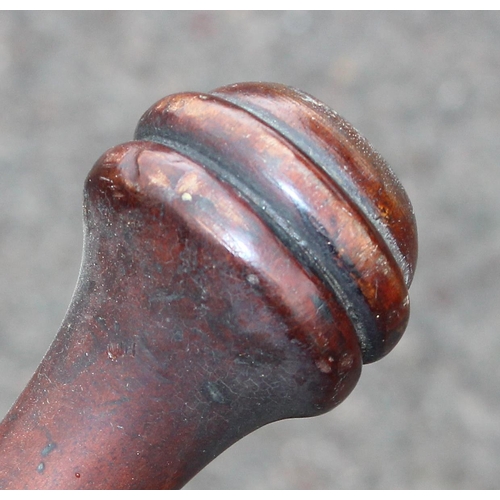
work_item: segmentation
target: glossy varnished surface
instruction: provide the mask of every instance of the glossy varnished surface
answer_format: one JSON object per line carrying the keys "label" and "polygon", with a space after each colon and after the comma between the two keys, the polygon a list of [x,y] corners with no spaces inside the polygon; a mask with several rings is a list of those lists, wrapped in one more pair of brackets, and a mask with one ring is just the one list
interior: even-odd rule
{"label": "glossy varnished surface", "polygon": [[108,150],[89,173],[84,194],[85,241],[81,273],[66,318],[54,342],[25,391],[0,426],[0,486],[6,488],[178,488],[235,441],[267,423],[286,418],[318,415],[336,406],[349,395],[360,375],[362,362],[372,362],[390,352],[405,329],[409,313],[408,289],[416,261],[416,228],[411,207],[402,188],[383,161],[352,128],[323,105],[297,91],[273,84],[241,84],[206,94],[186,93],[170,96],[156,103],[141,118],[133,141]]}
{"label": "glossy varnished surface", "polygon": [[400,267],[407,285],[411,284],[417,260],[417,239],[416,224],[411,204],[403,187],[383,158],[373,149],[371,145],[356,129],[333,110],[312,96],[299,90],[276,84],[242,83],[216,89],[212,94],[219,96],[241,107],[277,130],[305,154],[309,156],[318,168],[324,171],[339,188],[358,208],[369,224],[373,225],[390,250]]}
{"label": "glossy varnished surface", "polygon": [[217,183],[204,169],[158,143],[139,142],[117,147],[102,157],[87,180],[85,258],[74,299],[62,328],[32,382],[2,425],[3,451],[0,485],[9,488],[169,488],[182,486],[196,472],[238,438],[268,422],[294,416],[308,416],[324,412],[339,403],[354,387],[361,369],[360,352],[349,322],[341,322],[330,294],[319,281],[307,275],[275,237],[235,194]]}
{"label": "glossy varnished surface", "polygon": [[401,185],[384,161],[348,123],[315,99],[288,87],[274,84],[248,83],[218,89],[210,94],[184,93],[163,98],[142,116],[136,131],[136,138],[153,140],[170,146],[193,158],[197,158],[222,181],[233,186],[290,250],[301,264],[329,287],[351,320],[359,338],[365,362],[372,362],[387,354],[396,344],[406,327],[409,315],[408,287],[412,280],[417,254],[416,227],[411,205]]}

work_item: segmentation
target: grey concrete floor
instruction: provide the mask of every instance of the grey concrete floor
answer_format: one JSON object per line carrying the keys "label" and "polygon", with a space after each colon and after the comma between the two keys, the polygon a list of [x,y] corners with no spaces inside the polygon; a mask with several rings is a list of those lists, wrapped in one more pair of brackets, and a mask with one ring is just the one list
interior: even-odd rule
{"label": "grey concrete floor", "polygon": [[354,124],[388,160],[406,188],[415,207],[420,237],[419,265],[411,291],[412,317],[405,337],[388,357],[364,368],[358,387],[340,407],[321,417],[275,423],[243,439],[214,461],[187,486],[193,489],[351,489],[498,488],[500,484],[500,284],[500,12],[198,12],[65,12],[0,12],[0,258],[0,414],[5,414],[32,374],[56,332],[70,300],[79,269],[82,240],[81,207],[83,180],[96,159],[108,148],[131,139],[138,118],[153,102],[170,93],[186,90],[206,91],[229,82],[264,80],[294,85],[323,100]]}

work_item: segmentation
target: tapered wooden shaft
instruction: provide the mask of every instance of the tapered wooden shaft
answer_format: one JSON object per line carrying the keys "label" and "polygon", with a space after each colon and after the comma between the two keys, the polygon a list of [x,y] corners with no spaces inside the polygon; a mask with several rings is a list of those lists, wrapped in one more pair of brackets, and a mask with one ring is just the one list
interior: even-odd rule
{"label": "tapered wooden shaft", "polygon": [[[416,259],[416,236],[413,214],[403,190],[380,158],[362,146],[356,154],[357,136],[338,133],[338,118],[289,88],[265,84],[241,84],[206,94],[183,94],[160,101],[142,117],[134,141],[111,149],[100,158],[87,178],[84,194],[85,239],[82,266],[75,293],[63,325],[31,381],[0,426],[0,488],[63,489],[179,488],[235,441],[267,423],[286,418],[318,415],[338,405],[351,391],[359,378],[362,361],[371,362],[386,354],[397,342],[408,322],[408,290]],[[317,120],[310,135],[301,130],[296,116],[299,111]],[[330,169],[348,161],[354,175],[339,167],[338,179]],[[303,151],[312,145],[319,150],[315,154]]]}

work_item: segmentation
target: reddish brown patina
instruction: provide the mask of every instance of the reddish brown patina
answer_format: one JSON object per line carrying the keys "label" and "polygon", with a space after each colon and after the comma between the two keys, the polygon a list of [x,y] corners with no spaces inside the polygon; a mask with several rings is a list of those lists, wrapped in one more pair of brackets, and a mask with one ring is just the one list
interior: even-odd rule
{"label": "reddish brown patina", "polygon": [[186,93],[170,96],[156,103],[141,117],[134,141],[112,148],[99,159],[87,178],[84,195],[85,236],[83,262],[75,293],[63,325],[33,378],[0,426],[0,486],[4,488],[139,489],[179,488],[232,443],[266,423],[286,418],[317,415],[331,409],[347,397],[359,378],[362,363],[373,362],[391,351],[404,331],[409,315],[408,289],[415,269],[417,248],[415,218],[405,192],[382,159],[350,125],[312,97],[279,84],[246,83],[221,88],[209,94]]}

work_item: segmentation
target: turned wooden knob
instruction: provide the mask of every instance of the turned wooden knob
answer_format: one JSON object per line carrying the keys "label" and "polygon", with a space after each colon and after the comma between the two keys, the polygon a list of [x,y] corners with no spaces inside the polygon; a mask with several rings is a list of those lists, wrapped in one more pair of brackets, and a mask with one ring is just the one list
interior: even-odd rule
{"label": "turned wooden knob", "polygon": [[139,121],[133,141],[108,150],[97,162],[87,178],[84,195],[85,239],[80,277],[64,323],[36,373],[0,427],[0,486],[7,488],[178,488],[237,439],[267,423],[285,418],[317,415],[334,407],[350,393],[359,378],[362,363],[373,362],[391,351],[405,330],[409,314],[408,290],[413,276],[417,254],[416,225],[411,205],[399,182],[383,160],[351,125],[313,97],[280,84],[245,83],[222,87],[208,94],[183,93],[165,97],[150,108]]}

